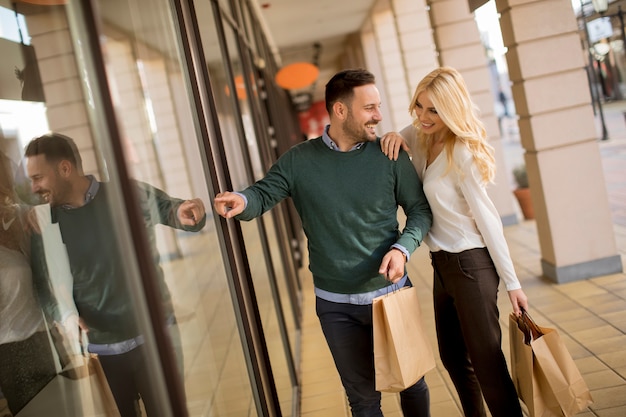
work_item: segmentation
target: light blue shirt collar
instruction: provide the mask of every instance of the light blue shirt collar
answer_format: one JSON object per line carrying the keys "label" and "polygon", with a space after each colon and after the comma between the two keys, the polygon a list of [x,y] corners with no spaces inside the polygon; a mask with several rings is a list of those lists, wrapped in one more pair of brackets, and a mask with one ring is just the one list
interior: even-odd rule
{"label": "light blue shirt collar", "polygon": [[[335,150],[341,152],[341,151],[337,144],[332,140],[328,134],[328,132],[330,125],[326,125],[326,127],[325,127],[322,135],[322,139],[324,142],[330,149]],[[360,142],[353,146],[348,152],[351,151],[359,149],[363,146],[365,142]]]}

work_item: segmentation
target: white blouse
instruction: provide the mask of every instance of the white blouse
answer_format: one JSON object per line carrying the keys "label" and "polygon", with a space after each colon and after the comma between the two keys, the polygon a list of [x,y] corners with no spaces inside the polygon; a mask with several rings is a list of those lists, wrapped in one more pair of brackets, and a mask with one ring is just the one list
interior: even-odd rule
{"label": "white blouse", "polygon": [[447,252],[456,253],[470,249],[486,247],[494,263],[498,274],[505,284],[507,291],[522,288],[515,272],[503,231],[501,219],[492,201],[489,197],[471,153],[462,142],[456,142],[453,151],[453,159],[456,165],[461,168],[462,175],[453,167],[447,172],[447,152],[445,147],[430,166],[426,167],[426,156],[418,153],[417,136],[414,128],[411,126],[404,129],[401,133],[408,143],[413,153],[413,163],[423,184],[424,190],[433,214],[433,224],[424,241],[433,252],[443,250]]}
{"label": "white blouse", "polygon": [[23,253],[0,246],[0,344],[25,340],[37,331],[44,330],[43,315],[34,294],[30,263]]}

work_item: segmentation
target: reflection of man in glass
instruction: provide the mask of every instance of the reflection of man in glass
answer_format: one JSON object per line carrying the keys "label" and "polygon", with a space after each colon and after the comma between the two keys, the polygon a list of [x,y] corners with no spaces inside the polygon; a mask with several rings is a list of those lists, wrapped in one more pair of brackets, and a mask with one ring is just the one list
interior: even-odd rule
{"label": "reflection of man in glass", "polygon": [[[37,138],[30,142],[25,151],[27,171],[34,192],[40,195],[51,207],[52,222],[58,223],[68,255],[73,279],[73,297],[80,319],[80,327],[88,332],[88,351],[98,354],[122,417],[135,415],[136,400],[141,397],[148,416],[159,416],[158,403],[153,394],[143,350],[144,339],[135,318],[133,298],[128,290],[124,256],[116,238],[116,231],[121,230],[116,218],[120,217],[111,212],[110,203],[116,192],[109,184],[98,182],[94,177],[83,175],[81,159],[73,140],[60,134],[52,133]],[[184,200],[173,198],[148,184],[136,182],[136,192],[144,217],[158,275],[166,321],[172,331],[176,329],[174,311],[162,271],[158,265],[158,258],[153,225],[162,224],[188,231],[198,231],[204,226],[206,219],[204,205],[200,199]],[[54,319],[71,323],[72,318],[58,317],[58,310]],[[39,265],[40,272],[44,273],[45,265]]]}

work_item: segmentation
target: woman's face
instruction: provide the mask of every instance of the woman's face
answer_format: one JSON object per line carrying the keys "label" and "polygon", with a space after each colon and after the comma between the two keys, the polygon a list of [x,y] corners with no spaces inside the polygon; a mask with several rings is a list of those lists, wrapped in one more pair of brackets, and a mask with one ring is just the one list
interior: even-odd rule
{"label": "woman's face", "polygon": [[428,91],[425,91],[418,95],[415,105],[415,113],[419,121],[421,130],[425,133],[430,135],[435,134],[442,133],[448,130],[447,127],[440,117],[430,99]]}

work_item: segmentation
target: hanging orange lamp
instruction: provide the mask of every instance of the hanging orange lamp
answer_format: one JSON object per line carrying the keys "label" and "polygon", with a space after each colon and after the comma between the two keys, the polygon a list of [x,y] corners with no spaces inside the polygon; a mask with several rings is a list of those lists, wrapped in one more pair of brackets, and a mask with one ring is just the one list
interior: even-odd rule
{"label": "hanging orange lamp", "polygon": [[283,88],[288,90],[304,88],[313,84],[316,80],[319,74],[319,68],[311,63],[303,62],[298,62],[296,63],[290,64],[280,69],[276,75],[275,80],[278,85]]}

